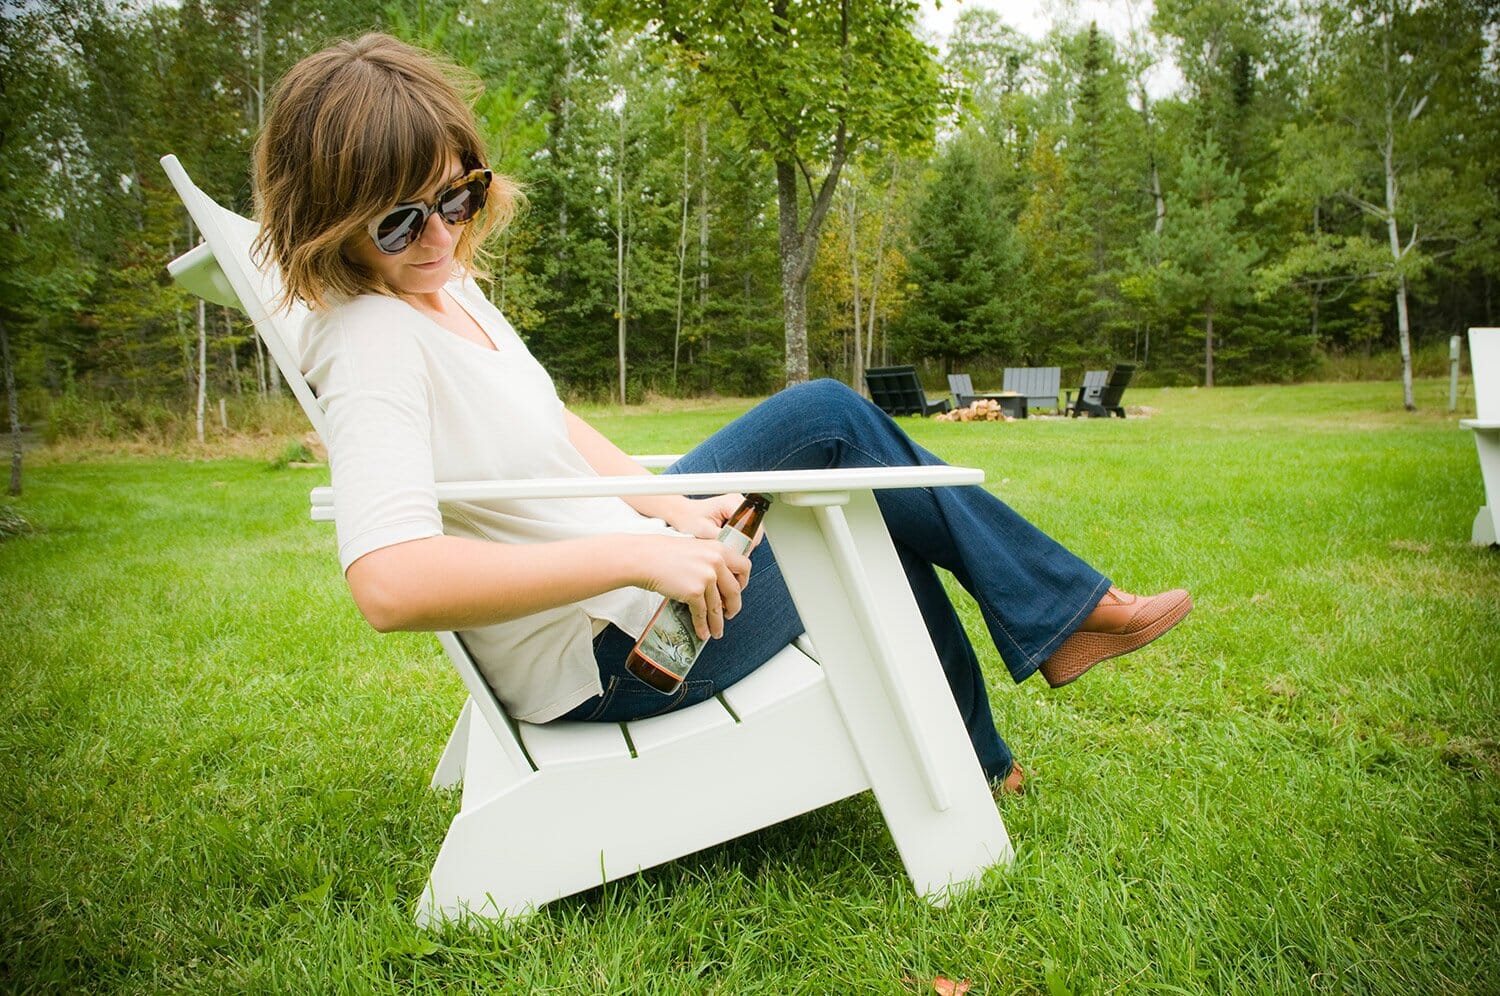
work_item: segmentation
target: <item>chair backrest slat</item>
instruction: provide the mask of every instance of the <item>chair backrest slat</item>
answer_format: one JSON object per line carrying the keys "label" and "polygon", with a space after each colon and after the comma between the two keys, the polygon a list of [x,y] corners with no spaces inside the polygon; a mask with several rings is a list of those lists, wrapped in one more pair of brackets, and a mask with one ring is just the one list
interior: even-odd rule
{"label": "chair backrest slat", "polygon": [[1485,328],[1475,327],[1468,330],[1471,369],[1475,394],[1477,419],[1484,421],[1500,421],[1500,328]]}
{"label": "chair backrest slat", "polygon": [[1107,408],[1119,407],[1124,391],[1132,379],[1135,368],[1134,364],[1116,364],[1110,373],[1106,383],[1100,392],[1099,403]]}
{"label": "chair backrest slat", "polygon": [[[299,362],[302,333],[310,312],[297,301],[285,309],[272,311],[271,303],[281,297],[281,279],[274,266],[256,267],[250,250],[259,232],[258,224],[218,205],[192,182],[175,156],[168,155],[160,162],[212,253],[212,261],[230,287],[316,431],[326,439],[323,409],[302,375]],[[200,270],[200,276],[213,282],[212,270]],[[207,267],[201,256],[196,267]]]}
{"label": "chair backrest slat", "polygon": [[1028,404],[1032,407],[1056,407],[1061,387],[1061,367],[1045,367],[1043,368],[1005,368],[1003,375],[1003,390],[1016,392],[1027,398]]}
{"label": "chair backrest slat", "polygon": [[865,371],[865,379],[874,403],[889,414],[896,415],[914,414],[925,415],[928,407],[925,393],[922,388],[914,366],[906,365],[880,368],[870,368]]}

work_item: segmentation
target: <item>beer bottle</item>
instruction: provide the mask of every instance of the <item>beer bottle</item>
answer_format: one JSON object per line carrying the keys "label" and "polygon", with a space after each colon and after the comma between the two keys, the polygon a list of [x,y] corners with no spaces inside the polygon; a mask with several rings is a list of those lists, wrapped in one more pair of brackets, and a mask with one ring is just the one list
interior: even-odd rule
{"label": "beer bottle", "polygon": [[[626,662],[627,670],[658,691],[668,695],[678,689],[706,643],[696,633],[689,608],[686,604],[665,597],[645,631],[632,650]],[[769,496],[750,493],[721,530],[716,539],[742,554],[747,551],[770,503]]]}

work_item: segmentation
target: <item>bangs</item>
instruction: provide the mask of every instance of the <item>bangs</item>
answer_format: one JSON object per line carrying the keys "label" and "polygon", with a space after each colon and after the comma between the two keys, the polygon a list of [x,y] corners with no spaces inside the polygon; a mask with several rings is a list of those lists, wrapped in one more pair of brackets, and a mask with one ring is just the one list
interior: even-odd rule
{"label": "bangs", "polygon": [[324,118],[331,124],[338,120],[343,142],[316,143],[336,151],[330,160],[329,188],[337,202],[367,212],[429,197],[438,184],[449,178],[450,157],[458,159],[462,168],[477,168],[482,157],[474,142],[466,108],[435,99],[398,75],[380,74],[385,78],[361,80],[366,86],[345,88],[337,100],[347,99],[358,112],[345,115],[334,110]]}

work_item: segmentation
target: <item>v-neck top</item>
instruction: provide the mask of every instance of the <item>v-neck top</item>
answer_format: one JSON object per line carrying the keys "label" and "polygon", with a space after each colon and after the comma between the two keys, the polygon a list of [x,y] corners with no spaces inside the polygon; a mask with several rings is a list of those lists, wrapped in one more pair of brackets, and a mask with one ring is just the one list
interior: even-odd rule
{"label": "v-neck top", "polygon": [[[455,279],[445,288],[495,345],[492,351],[441,326],[402,299],[364,294],[314,313],[304,327],[300,366],[325,412],[340,563],[345,570],[360,557],[381,547],[442,534],[515,544],[533,544],[614,533],[677,533],[660,520],[643,516],[620,498],[507,500],[437,504],[434,482],[598,476],[571,443],[555,385],[502,314],[488,301],[472,279]],[[461,632],[462,638],[507,711],[518,720],[540,723],[555,718],[602,691],[591,638],[608,622],[637,637],[648,623],[661,596],[629,586],[519,619]]]}

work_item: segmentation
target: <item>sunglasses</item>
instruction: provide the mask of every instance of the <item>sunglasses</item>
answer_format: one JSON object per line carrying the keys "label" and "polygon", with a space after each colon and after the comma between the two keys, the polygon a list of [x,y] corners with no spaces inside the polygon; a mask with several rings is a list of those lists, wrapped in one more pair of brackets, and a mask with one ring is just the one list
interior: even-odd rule
{"label": "sunglasses", "polygon": [[433,203],[411,202],[398,205],[368,225],[368,231],[378,250],[387,255],[400,254],[418,240],[429,217],[435,212],[449,225],[461,225],[470,222],[484,205],[493,174],[491,170],[480,168],[470,172],[439,192]]}

